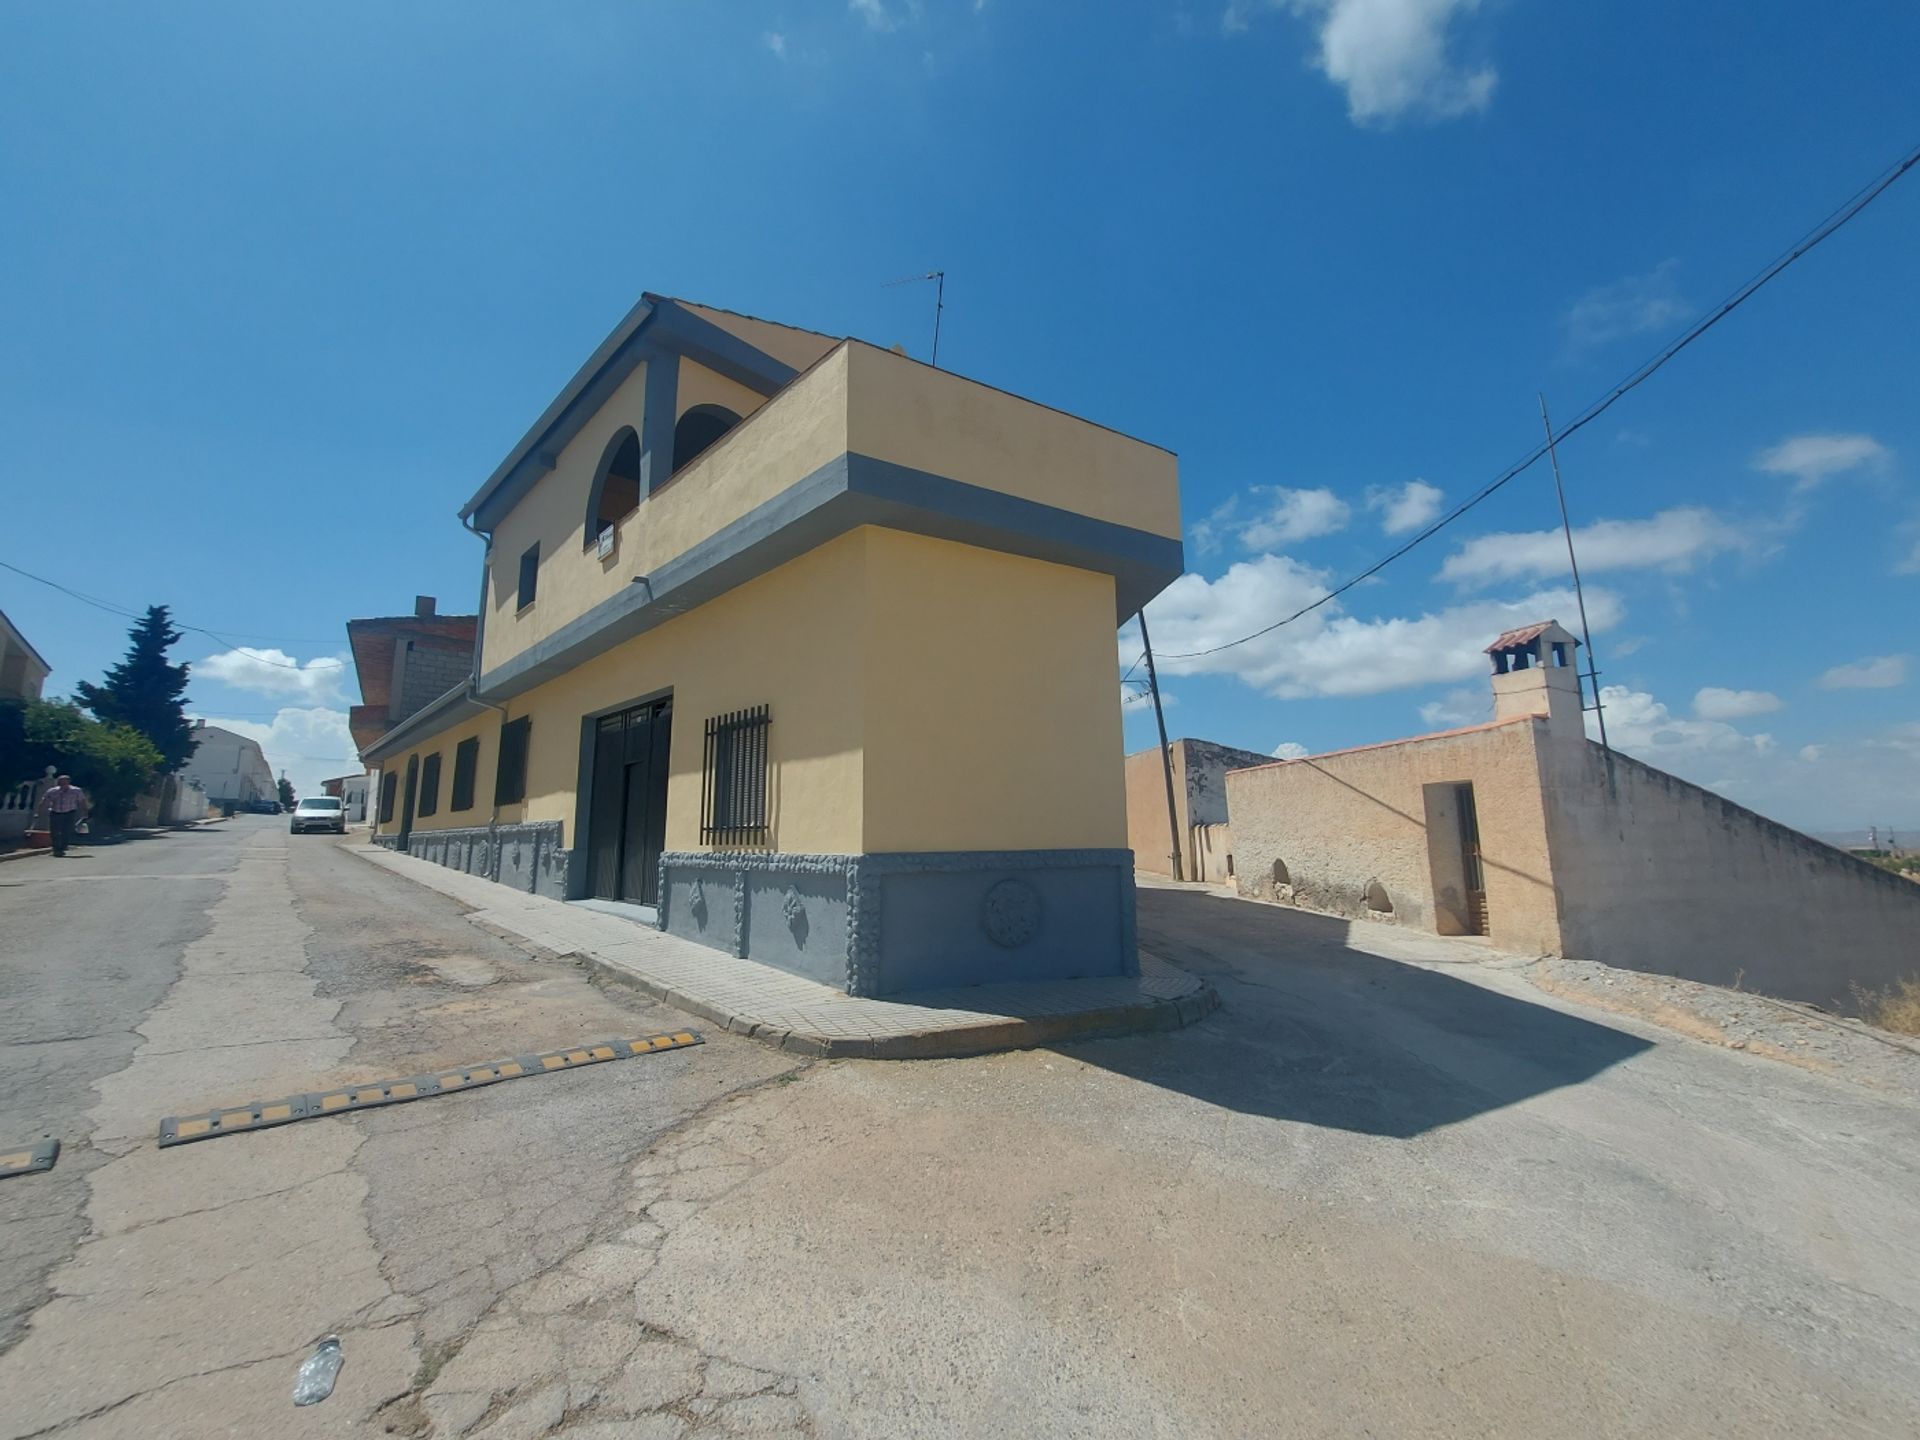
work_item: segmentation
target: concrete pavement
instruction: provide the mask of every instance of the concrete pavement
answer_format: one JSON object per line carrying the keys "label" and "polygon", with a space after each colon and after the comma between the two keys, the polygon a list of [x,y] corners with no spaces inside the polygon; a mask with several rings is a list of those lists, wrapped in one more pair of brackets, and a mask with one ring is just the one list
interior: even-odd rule
{"label": "concrete pavement", "polygon": [[474,908],[474,922],[510,941],[553,956],[579,959],[607,983],[625,985],[727,1029],[797,1054],[834,1058],[942,1058],[1053,1044],[1095,1035],[1158,1032],[1190,1023],[1213,1010],[1218,998],[1202,979],[1148,955],[1138,976],[1083,978],[927,990],[876,999],[855,997],[814,980],[685,940],[630,918],[519,891],[409,855],[367,846],[355,851],[365,860]]}
{"label": "concrete pavement", "polygon": [[[1909,1095],[1792,1068],[1542,994],[1508,961],[1472,946],[1176,889],[1142,891],[1143,942],[1213,981],[1224,1006],[1192,1029],[970,1060],[802,1062],[720,1032],[695,1049],[158,1153],[134,1120],[287,1089],[302,1064],[346,1081],[682,1022],[484,935],[441,898],[264,820],[219,841],[164,839],[86,864],[129,869],[112,880],[24,865],[29,887],[0,890],[0,974],[31,1001],[10,1019],[0,1107],[47,1117],[70,1143],[59,1171],[0,1184],[26,1268],[54,1293],[0,1360],[0,1435],[706,1436],[1906,1435],[1920,1429],[1920,1254],[1908,1221],[1920,1163],[1920,1110]],[[287,1401],[298,1358],[325,1329],[347,1333],[349,1358],[334,1399],[304,1411]],[[143,880],[171,852],[174,881]]]}

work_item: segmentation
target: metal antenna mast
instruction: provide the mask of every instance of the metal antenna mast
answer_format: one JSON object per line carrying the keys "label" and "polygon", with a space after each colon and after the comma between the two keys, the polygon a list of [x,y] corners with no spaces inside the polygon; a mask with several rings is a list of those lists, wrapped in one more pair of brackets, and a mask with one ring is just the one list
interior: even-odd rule
{"label": "metal antenna mast", "polygon": [[901,278],[893,282],[888,282],[888,288],[904,284],[931,281],[936,282],[936,312],[933,333],[931,364],[937,368],[938,362],[938,348],[944,305],[944,269]]}
{"label": "metal antenna mast", "polygon": [[1557,452],[1556,439],[1550,420],[1544,394],[1540,394],[1539,401],[1556,490],[1579,612],[1582,636],[1587,652],[1588,669],[1587,680],[1591,686],[1593,703],[1591,707],[1595,711],[1610,782],[1613,774],[1613,756],[1608,742],[1598,679],[1597,660],[1593,649],[1582,587]]}

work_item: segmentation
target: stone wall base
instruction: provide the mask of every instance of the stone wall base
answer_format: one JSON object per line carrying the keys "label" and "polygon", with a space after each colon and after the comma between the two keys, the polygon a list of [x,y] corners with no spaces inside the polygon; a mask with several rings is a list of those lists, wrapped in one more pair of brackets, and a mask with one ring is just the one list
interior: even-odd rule
{"label": "stone wall base", "polygon": [[481,827],[412,832],[405,851],[415,857],[507,885],[522,892],[558,899],[567,899],[571,852],[561,847],[562,825],[556,820]]}
{"label": "stone wall base", "polygon": [[1132,851],[1103,849],[810,855],[748,852],[669,852],[660,859],[659,925],[668,933],[821,981],[860,997],[963,985],[1138,974]]}

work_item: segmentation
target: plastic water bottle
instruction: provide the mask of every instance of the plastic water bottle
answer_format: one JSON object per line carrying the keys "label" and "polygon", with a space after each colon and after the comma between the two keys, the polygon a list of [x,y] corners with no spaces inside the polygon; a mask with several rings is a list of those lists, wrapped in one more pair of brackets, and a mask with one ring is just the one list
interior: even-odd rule
{"label": "plastic water bottle", "polygon": [[313,1353],[300,1366],[293,1394],[293,1403],[297,1406],[306,1406],[325,1400],[332,1392],[344,1358],[338,1335],[327,1335],[319,1343]]}

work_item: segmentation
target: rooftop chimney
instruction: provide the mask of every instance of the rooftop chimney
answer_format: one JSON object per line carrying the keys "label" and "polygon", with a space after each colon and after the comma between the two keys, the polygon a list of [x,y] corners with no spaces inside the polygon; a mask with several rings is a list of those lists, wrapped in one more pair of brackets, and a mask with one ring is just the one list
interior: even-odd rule
{"label": "rooftop chimney", "polygon": [[1491,659],[1496,720],[1529,714],[1546,715],[1550,733],[1581,739],[1584,735],[1583,703],[1575,656],[1579,640],[1553,620],[1503,633],[1486,650]]}
{"label": "rooftop chimney", "polygon": [[432,596],[417,596],[415,598],[415,608],[414,613],[417,618],[429,618],[435,616],[437,604],[436,598]]}

